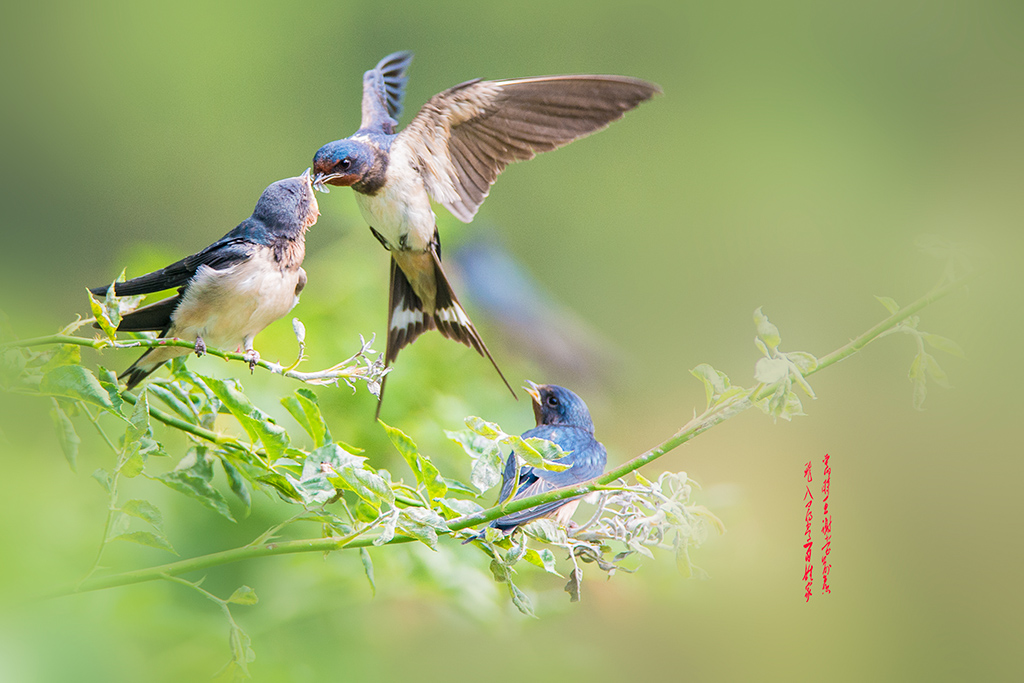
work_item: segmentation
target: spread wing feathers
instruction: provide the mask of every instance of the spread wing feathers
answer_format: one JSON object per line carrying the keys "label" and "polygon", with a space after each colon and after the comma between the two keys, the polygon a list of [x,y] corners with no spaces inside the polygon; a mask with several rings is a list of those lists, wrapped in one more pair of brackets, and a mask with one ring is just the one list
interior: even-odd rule
{"label": "spread wing feathers", "polygon": [[171,316],[182,300],[182,294],[180,289],[179,294],[138,309],[124,316],[118,326],[118,331],[159,331],[164,332],[171,326]]}
{"label": "spread wing feathers", "polygon": [[[123,282],[115,284],[115,293],[118,297],[152,293],[186,285],[196,273],[200,266],[205,265],[216,270],[221,270],[247,259],[251,256],[255,245],[248,240],[234,238],[220,240],[202,251],[187,257],[160,270]],[[104,296],[110,286],[109,285],[90,289],[95,296]]]}
{"label": "spread wing feathers", "polygon": [[399,118],[402,112],[407,78],[405,74],[413,58],[413,52],[404,51],[391,54],[383,58],[374,69],[365,72],[363,82],[362,117],[360,129],[393,134]]}
{"label": "spread wing feathers", "polygon": [[470,222],[498,175],[510,162],[531,159],[538,153],[555,149],[579,138],[602,129],[631,109],[661,91],[656,85],[629,77],[589,75],[567,75],[494,81],[468,81],[436,95],[427,102],[407,128],[399,134],[392,149],[392,155],[407,155],[407,161],[419,169],[429,194],[462,221]]}

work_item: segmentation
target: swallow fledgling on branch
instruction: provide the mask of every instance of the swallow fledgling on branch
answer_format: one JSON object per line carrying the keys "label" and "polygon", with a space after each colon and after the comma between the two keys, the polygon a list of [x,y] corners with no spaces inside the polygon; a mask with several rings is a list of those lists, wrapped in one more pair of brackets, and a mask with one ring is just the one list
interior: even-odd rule
{"label": "swallow fledgling on branch", "polygon": [[[176,338],[195,342],[195,354],[202,356],[207,346],[223,349],[242,348],[252,370],[259,360],[259,354],[253,347],[253,338],[271,323],[287,314],[296,304],[306,281],[305,271],[301,267],[305,252],[305,233],[317,220],[319,212],[308,168],[302,175],[274,182],[262,193],[251,216],[209,247],[157,271],[114,285],[117,297],[146,294],[177,288],[177,294],[124,315],[118,326],[118,331],[159,331],[161,338]],[[179,347],[156,347],[148,350],[118,378],[127,378],[127,388],[131,389],[167,361],[190,353],[190,349]],[[94,295],[105,296],[109,286],[90,289]]]}
{"label": "swallow fledgling on branch", "polygon": [[[606,448],[595,439],[593,423],[585,402],[572,391],[556,385],[537,385],[531,382],[524,389],[531,395],[537,426],[523,433],[522,438],[538,437],[554,442],[569,454],[554,462],[569,464],[569,468],[559,472],[522,465],[519,469],[519,487],[513,492],[516,477],[517,457],[514,452],[510,453],[506,461],[498,503],[504,503],[590,480],[604,473],[607,460]],[[553,517],[560,526],[567,525],[579,504],[581,496],[543,504],[501,517],[491,522],[490,526],[509,533],[519,526],[543,517]],[[463,543],[482,538],[482,533],[468,539]]]}
{"label": "swallow fledgling on branch", "polygon": [[326,185],[351,186],[356,193],[356,201],[373,234],[392,255],[386,364],[392,364],[400,350],[426,331],[437,328],[443,335],[473,348],[490,360],[510,391],[515,395],[450,286],[441,264],[441,249],[431,198],[443,205],[462,222],[471,221],[499,173],[511,162],[533,158],[537,153],[552,150],[603,128],[661,90],[656,85],[629,77],[597,75],[567,75],[488,81],[477,79],[461,83],[431,98],[403,131],[396,133],[412,53],[400,52],[387,56],[363,76],[362,125],[352,136],[323,145],[314,155],[315,187],[326,192]]}

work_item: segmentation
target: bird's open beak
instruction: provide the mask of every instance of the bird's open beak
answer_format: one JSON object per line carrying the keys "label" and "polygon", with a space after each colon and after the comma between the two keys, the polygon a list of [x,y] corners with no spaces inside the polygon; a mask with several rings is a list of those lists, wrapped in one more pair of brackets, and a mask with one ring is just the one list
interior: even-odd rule
{"label": "bird's open beak", "polygon": [[313,180],[312,185],[316,190],[325,194],[330,192],[330,191],[326,184],[328,181],[341,176],[343,174],[329,174],[317,173]]}
{"label": "bird's open beak", "polygon": [[311,172],[311,168],[307,168],[300,176],[300,178],[306,181],[310,181]]}
{"label": "bird's open beak", "polygon": [[541,401],[540,390],[539,392],[540,386],[529,380],[527,380],[527,385],[522,388],[530,395],[534,402],[534,403],[539,405]]}

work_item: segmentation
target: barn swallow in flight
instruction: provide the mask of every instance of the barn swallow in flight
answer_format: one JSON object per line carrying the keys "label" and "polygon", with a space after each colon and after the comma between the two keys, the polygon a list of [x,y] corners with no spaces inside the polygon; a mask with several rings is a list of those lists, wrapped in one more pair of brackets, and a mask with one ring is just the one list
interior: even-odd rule
{"label": "barn swallow in flight", "polygon": [[[195,342],[195,353],[201,356],[208,345],[222,349],[241,348],[252,369],[259,360],[259,354],[253,347],[253,338],[271,323],[287,314],[296,304],[307,278],[301,266],[305,252],[305,232],[316,222],[319,212],[308,168],[302,175],[274,182],[262,193],[251,216],[209,247],[155,272],[113,285],[117,296],[147,294],[178,287],[178,294],[124,315],[118,327],[118,331],[160,331],[160,338],[178,338]],[[156,347],[148,350],[118,378],[127,378],[127,388],[131,389],[168,360],[190,353],[190,349],[179,347]],[[105,296],[109,286],[90,289],[94,295]]]}
{"label": "barn swallow in flight", "polygon": [[392,364],[400,350],[426,331],[434,328],[486,356],[515,395],[454,293],[442,268],[440,242],[430,198],[440,203],[464,223],[471,221],[499,173],[511,162],[525,160],[599,130],[660,91],[657,85],[629,77],[597,75],[567,75],[488,81],[473,79],[432,96],[404,130],[396,134],[412,52],[400,52],[387,56],[363,76],[362,125],[353,136],[324,145],[314,154],[315,187],[327,192],[325,185],[350,186],[356,191],[356,201],[373,234],[392,255],[386,365]]}
{"label": "barn swallow in flight", "polygon": [[[606,448],[595,439],[593,423],[585,402],[572,391],[556,385],[539,385],[529,382],[529,386],[524,388],[532,398],[537,426],[522,434],[523,438],[539,437],[555,443],[569,454],[555,461],[570,465],[568,469],[561,471],[544,470],[525,465],[520,466],[518,490],[512,491],[516,476],[517,458],[514,452],[509,454],[503,474],[502,486],[498,500],[499,504],[587,481],[603,473],[607,462]],[[553,517],[559,525],[564,526],[569,522],[579,503],[581,496],[543,504],[501,517],[491,522],[490,526],[507,533],[528,522],[543,517]],[[463,543],[482,538],[482,533],[468,539]]]}

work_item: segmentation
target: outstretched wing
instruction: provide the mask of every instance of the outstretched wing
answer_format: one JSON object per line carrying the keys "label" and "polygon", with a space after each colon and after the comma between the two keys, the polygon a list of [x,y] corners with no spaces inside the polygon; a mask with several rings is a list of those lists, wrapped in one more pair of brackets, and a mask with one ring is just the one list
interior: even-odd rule
{"label": "outstretched wing", "polygon": [[397,119],[401,116],[407,78],[405,74],[413,58],[413,52],[404,51],[391,54],[382,59],[373,69],[364,73],[363,83],[362,118],[360,129],[393,134],[397,125]]}
{"label": "outstretched wing", "polygon": [[[196,273],[200,266],[205,265],[216,270],[221,270],[249,258],[255,245],[248,240],[235,238],[224,238],[198,253],[187,257],[162,269],[115,285],[115,293],[118,297],[153,293],[186,285]],[[104,296],[110,286],[107,285],[90,289],[95,296]]]}
{"label": "outstretched wing", "polygon": [[471,220],[500,172],[511,162],[533,158],[537,153],[555,149],[579,138],[602,129],[631,109],[661,91],[657,85],[629,77],[594,75],[566,75],[493,81],[474,80],[458,85],[431,98],[397,138],[392,148],[392,162],[406,161],[418,169],[431,196],[464,222]]}

